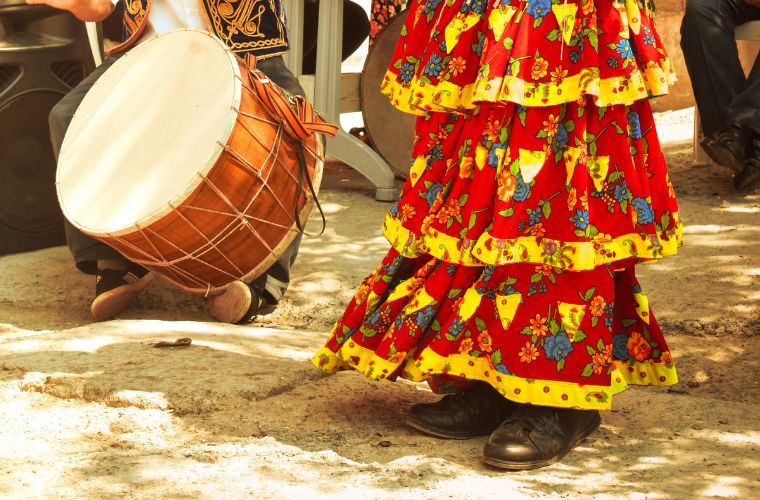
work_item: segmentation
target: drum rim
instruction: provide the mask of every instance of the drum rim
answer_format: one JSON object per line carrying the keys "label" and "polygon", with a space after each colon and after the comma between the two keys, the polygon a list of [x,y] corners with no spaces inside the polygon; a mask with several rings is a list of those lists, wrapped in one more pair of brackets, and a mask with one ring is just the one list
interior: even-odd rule
{"label": "drum rim", "polygon": [[[229,61],[233,74],[233,97],[227,122],[218,139],[213,153],[181,191],[163,206],[144,216],[130,225],[106,230],[102,229],[93,229],[72,218],[66,208],[60,188],[61,180],[61,170],[56,168],[56,191],[59,203],[63,214],[72,225],[83,232],[96,237],[111,237],[131,234],[153,224],[176,210],[197,188],[206,178],[224,152],[228,142],[235,128],[240,111],[242,96],[242,77],[240,69],[240,61],[224,42],[209,32],[194,28],[181,28],[157,34],[147,38],[128,51],[107,70],[104,74],[116,66],[125,64],[130,56],[135,57],[135,52],[142,50],[153,40],[181,32],[194,32],[212,39],[217,44],[222,47]],[[70,137],[68,131],[74,128],[69,126],[61,146],[58,164],[64,155],[67,141]],[[98,79],[91,88],[95,88],[102,79]],[[75,113],[70,123],[75,122],[78,109]],[[87,98],[87,94],[80,104],[80,109]]]}

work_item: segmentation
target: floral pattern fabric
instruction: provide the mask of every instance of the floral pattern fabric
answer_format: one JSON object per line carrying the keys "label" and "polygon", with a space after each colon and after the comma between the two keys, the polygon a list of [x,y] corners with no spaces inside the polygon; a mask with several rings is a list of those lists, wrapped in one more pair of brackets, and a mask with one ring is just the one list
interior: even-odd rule
{"label": "floral pattern fabric", "polygon": [[372,0],[371,4],[370,27],[370,45],[383,28],[393,19],[403,11],[407,4],[407,0]]}
{"label": "floral pattern fabric", "polygon": [[488,382],[506,397],[519,402],[578,408],[609,409],[612,396],[630,384],[673,384],[676,380],[672,356],[635,275],[634,265],[675,253],[681,243],[682,225],[647,97],[666,92],[672,76],[668,59],[655,32],[651,5],[604,1],[554,2],[547,0],[481,2],[477,0],[414,0],[382,88],[397,108],[418,114],[410,173],[402,193],[385,218],[382,230],[393,247],[374,273],[364,280],[326,343],[312,361],[326,372],[352,368],[375,380],[400,377],[427,382],[438,392],[455,391],[475,380]]}

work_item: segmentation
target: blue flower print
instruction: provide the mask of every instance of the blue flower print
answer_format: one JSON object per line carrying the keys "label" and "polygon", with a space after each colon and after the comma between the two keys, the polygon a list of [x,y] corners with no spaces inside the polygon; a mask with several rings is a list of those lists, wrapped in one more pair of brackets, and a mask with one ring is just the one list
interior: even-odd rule
{"label": "blue flower print", "polygon": [[432,207],[435,200],[442,187],[440,182],[432,185],[429,189],[426,195],[426,200],[429,206]]}
{"label": "blue flower print", "polygon": [[466,14],[471,12],[477,14],[481,14],[484,12],[487,5],[487,0],[471,0],[471,1],[463,3],[460,9],[460,13]]}
{"label": "blue flower print", "polygon": [[618,61],[615,57],[611,56],[610,56],[607,61],[608,66],[611,68],[616,69],[618,66]]}
{"label": "blue flower print", "polygon": [[548,14],[551,10],[551,0],[528,0],[527,3],[526,12],[531,15],[535,19],[542,18]]}
{"label": "blue flower print", "polygon": [[452,335],[457,336],[463,331],[465,326],[464,323],[457,318],[455,318],[449,327],[449,331]]}
{"label": "blue flower print", "polygon": [[529,183],[526,183],[523,179],[521,173],[518,173],[516,177],[516,189],[514,194],[513,199],[518,202],[522,202],[526,200],[530,195],[531,188]]}
{"label": "blue flower print", "polygon": [[555,335],[546,338],[544,344],[544,349],[547,359],[551,359],[556,361],[560,361],[566,358],[573,350],[573,346],[565,332],[560,332]]}
{"label": "blue flower print", "polygon": [[416,317],[415,322],[418,327],[423,330],[427,328],[427,327],[433,319],[435,315],[435,310],[432,306],[428,306],[423,309],[417,313]]}
{"label": "blue flower print", "polygon": [[632,286],[632,293],[636,294],[637,293],[642,293],[643,290],[642,290],[641,286],[637,283]]}
{"label": "blue flower print", "polygon": [[621,360],[626,361],[630,359],[630,354],[627,347],[628,337],[626,334],[615,334],[612,339],[613,353],[613,358]]}
{"label": "blue flower print", "polygon": [[398,201],[391,206],[389,212],[392,217],[397,217],[398,213]]}
{"label": "blue flower print", "polygon": [[629,58],[633,57],[633,53],[631,49],[630,43],[628,39],[621,39],[616,45],[615,50],[619,55],[622,59]]}
{"label": "blue flower print", "polygon": [[481,280],[486,283],[488,282],[492,279],[495,268],[495,266],[493,265],[488,265],[483,268],[483,270],[481,276]]}
{"label": "blue flower print", "polygon": [[634,139],[640,139],[642,136],[641,127],[638,112],[631,111],[627,113],[627,117],[630,128],[629,136]]}
{"label": "blue flower print", "polygon": [[432,77],[436,77],[442,72],[443,68],[441,64],[443,59],[441,55],[433,53],[430,58],[424,69],[424,73]]}
{"label": "blue flower print", "polygon": [[620,185],[615,185],[613,196],[618,203],[622,203],[629,200],[631,196],[631,194],[627,186],[626,181],[622,181]]}
{"label": "blue flower print", "polygon": [[569,57],[571,62],[573,63],[577,63],[580,59],[580,54],[578,51],[574,50],[572,51],[570,51]]}
{"label": "blue flower print", "polygon": [[429,164],[432,164],[432,162],[442,160],[443,158],[443,154],[442,147],[440,145],[433,147],[430,151],[430,155]]}
{"label": "blue flower print", "polygon": [[405,62],[400,66],[399,71],[399,76],[400,80],[403,84],[407,84],[413,79],[414,75],[414,65],[409,62]]}
{"label": "blue flower print", "polygon": [[542,215],[542,211],[537,208],[533,210],[529,216],[529,222],[531,226],[540,223]]}
{"label": "blue flower print", "polygon": [[482,55],[482,53],[484,46],[486,37],[486,33],[484,32],[480,32],[478,40],[476,48],[475,46],[475,51],[478,56]]}
{"label": "blue flower print", "polygon": [[632,200],[633,208],[636,210],[639,224],[648,224],[653,222],[653,214],[651,209],[648,203],[642,198],[637,197]]}
{"label": "blue flower print", "polygon": [[427,0],[423,8],[423,12],[427,14],[433,12],[436,8],[442,1],[443,0]]}
{"label": "blue flower print", "polygon": [[511,373],[503,363],[500,363],[495,366],[496,371],[503,374],[507,375],[511,375]]}
{"label": "blue flower print", "polygon": [[565,149],[569,138],[567,130],[564,124],[560,123],[558,126],[557,131],[554,138],[553,151],[557,152]]}
{"label": "blue flower print", "polygon": [[577,209],[572,218],[572,221],[575,227],[580,230],[585,230],[589,223],[589,215],[587,210]]}
{"label": "blue flower print", "polygon": [[644,26],[644,32],[643,43],[646,45],[650,45],[654,46],[655,44],[655,40],[650,29],[648,27]]}
{"label": "blue flower print", "polygon": [[494,143],[489,152],[487,163],[489,167],[496,168],[498,167],[499,159],[498,153],[499,149],[504,149],[504,146],[500,143]]}

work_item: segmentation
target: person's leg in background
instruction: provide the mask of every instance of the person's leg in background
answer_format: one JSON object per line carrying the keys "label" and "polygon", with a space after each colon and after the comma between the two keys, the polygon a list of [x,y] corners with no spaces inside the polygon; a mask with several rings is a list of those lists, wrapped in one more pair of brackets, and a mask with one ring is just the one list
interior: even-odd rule
{"label": "person's leg in background", "polygon": [[[735,26],[751,20],[760,19],[760,8],[754,7],[741,0],[688,0],[681,28],[681,43],[705,137],[701,145],[714,162],[731,168],[736,174],[735,183],[738,188],[746,188],[749,183],[743,174],[746,160],[758,154],[753,145],[753,138],[757,134],[760,109],[760,83],[757,78],[760,74],[756,67],[747,80],[741,66],[734,33]],[[755,177],[749,176],[750,182]]]}
{"label": "person's leg in background", "polygon": [[[85,274],[96,275],[96,294],[91,306],[91,312],[94,318],[99,321],[112,318],[124,309],[154,278],[147,270],[129,261],[111,247],[83,233],[64,218],[64,224],[67,242],[77,268]],[[78,107],[97,80],[120,56],[108,58],[87,77],[56,104],[51,111],[49,119],[51,138],[54,153],[57,159],[67,130]]]}

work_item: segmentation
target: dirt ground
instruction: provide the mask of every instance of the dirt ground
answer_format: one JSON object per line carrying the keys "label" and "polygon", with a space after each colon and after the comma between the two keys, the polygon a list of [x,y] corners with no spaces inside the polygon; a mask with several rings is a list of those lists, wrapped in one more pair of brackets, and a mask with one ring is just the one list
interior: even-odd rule
{"label": "dirt ground", "polygon": [[[308,363],[360,280],[388,249],[379,227],[388,204],[374,201],[371,185],[345,166],[329,164],[320,197],[329,223],[323,236],[304,239],[290,290],[277,310],[244,327],[217,324],[207,313],[203,299],[184,294],[163,283],[154,284],[117,320],[93,325],[87,311],[94,287],[91,278],[76,273],[65,247],[0,257],[0,472],[0,496],[12,498],[86,497],[183,498],[263,497],[408,498],[652,498],[757,497],[760,480],[760,228],[760,194],[741,196],[732,194],[730,172],[716,166],[693,166],[690,133],[692,113],[688,110],[657,116],[685,224],[685,246],[677,256],[640,268],[641,280],[676,356],[680,383],[671,389],[633,389],[616,397],[614,410],[604,415],[603,426],[560,464],[532,472],[503,473],[480,464],[483,439],[448,441],[423,436],[403,426],[403,413],[413,403],[437,399],[425,386],[406,382],[372,383],[352,371],[324,377]],[[194,345],[180,349],[153,349],[151,340],[191,336]]]}

